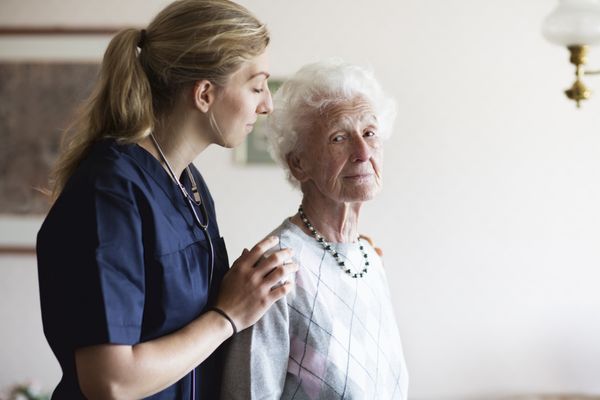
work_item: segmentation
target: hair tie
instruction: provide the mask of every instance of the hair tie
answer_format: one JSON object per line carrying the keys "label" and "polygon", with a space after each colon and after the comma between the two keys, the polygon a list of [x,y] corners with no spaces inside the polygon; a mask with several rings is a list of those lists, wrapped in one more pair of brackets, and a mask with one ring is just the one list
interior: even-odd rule
{"label": "hair tie", "polygon": [[146,31],[145,29],[141,29],[140,33],[140,37],[138,42],[137,45],[138,48],[142,49],[143,46],[146,39]]}

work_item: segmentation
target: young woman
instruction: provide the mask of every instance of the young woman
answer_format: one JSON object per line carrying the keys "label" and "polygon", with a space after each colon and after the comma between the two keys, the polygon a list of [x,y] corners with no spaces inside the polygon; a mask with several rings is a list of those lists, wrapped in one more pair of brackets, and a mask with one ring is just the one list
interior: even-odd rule
{"label": "young woman", "polygon": [[115,35],[104,55],[99,81],[83,113],[71,131],[66,146],[59,159],[53,181],[54,203],[38,235],[37,250],[42,315],[45,334],[63,370],[63,376],[52,397],[59,399],[96,398],[215,399],[220,391],[221,358],[217,349],[229,337],[255,323],[275,301],[290,291],[290,284],[276,285],[283,277],[297,270],[296,264],[284,262],[291,258],[291,250],[282,250],[263,258],[263,253],[277,243],[277,238],[268,238],[246,251],[229,267],[225,246],[218,229],[213,201],[204,181],[192,162],[210,143],[233,148],[250,132],[258,114],[269,113],[273,107],[267,84],[269,75],[266,48],[270,39],[265,26],[244,8],[227,0],[179,0],[164,8],[145,30],[127,29]]}

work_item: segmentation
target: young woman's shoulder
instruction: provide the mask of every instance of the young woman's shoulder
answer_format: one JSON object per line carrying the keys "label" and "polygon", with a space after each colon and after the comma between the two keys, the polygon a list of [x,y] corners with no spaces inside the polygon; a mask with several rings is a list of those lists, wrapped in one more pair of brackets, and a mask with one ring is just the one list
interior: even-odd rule
{"label": "young woman's shoulder", "polygon": [[141,193],[148,190],[143,188],[148,179],[148,174],[131,155],[127,154],[132,151],[126,147],[135,145],[119,145],[113,140],[104,140],[93,144],[88,153],[68,180],[61,193],[54,203],[46,219],[46,225],[53,221],[60,221],[61,226],[67,221],[82,221],[98,211],[99,204],[104,204],[108,200],[113,199],[115,204],[128,203],[132,205],[138,201]]}
{"label": "young woman's shoulder", "polygon": [[[112,177],[116,179],[131,180],[135,180],[139,177],[140,169],[144,169],[151,162],[156,162],[150,154],[136,144],[122,144],[112,139],[105,139],[95,143],[92,146],[88,155],[82,162],[74,175],[85,175],[92,179],[104,179]],[[149,174],[152,171],[143,171]]]}
{"label": "young woman's shoulder", "polygon": [[[110,138],[94,143],[87,154],[66,184],[60,197],[77,197],[92,193],[98,190],[107,190],[112,192],[116,195],[131,191],[133,187],[143,185],[152,172],[147,170],[151,160],[146,160],[144,167],[144,150],[135,144],[120,144]],[[146,157],[152,157],[149,153]]]}

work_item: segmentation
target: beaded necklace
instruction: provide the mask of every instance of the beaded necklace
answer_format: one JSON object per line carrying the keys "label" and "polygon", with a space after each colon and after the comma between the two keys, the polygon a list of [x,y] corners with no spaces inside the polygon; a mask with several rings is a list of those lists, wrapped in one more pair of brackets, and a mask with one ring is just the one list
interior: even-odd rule
{"label": "beaded necklace", "polygon": [[364,249],[363,245],[358,237],[359,248],[364,258],[364,268],[359,272],[353,272],[350,268],[346,266],[344,261],[342,261],[340,255],[333,247],[314,227],[304,212],[301,204],[298,210],[300,217],[304,224],[310,231],[312,235],[323,247],[327,251],[331,254],[342,270],[352,278],[362,278],[368,271],[369,261],[368,256]]}

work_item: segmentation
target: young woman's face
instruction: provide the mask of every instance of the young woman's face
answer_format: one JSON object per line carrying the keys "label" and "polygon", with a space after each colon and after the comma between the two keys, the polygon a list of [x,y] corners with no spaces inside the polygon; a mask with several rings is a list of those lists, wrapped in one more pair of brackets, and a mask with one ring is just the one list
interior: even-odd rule
{"label": "young woman's face", "polygon": [[242,143],[245,138],[252,130],[259,114],[270,114],[273,108],[271,95],[266,81],[270,77],[267,50],[262,54],[246,62],[234,73],[230,77],[226,85],[219,90],[212,111],[216,125],[217,143],[225,147],[234,147]]}

